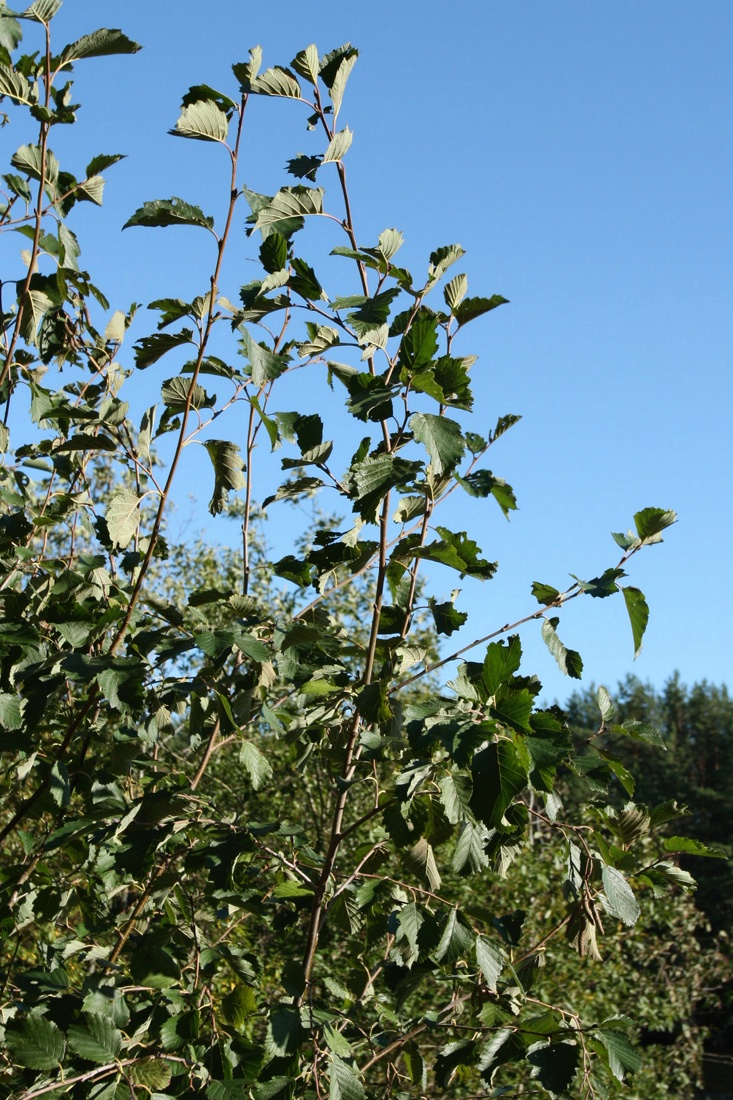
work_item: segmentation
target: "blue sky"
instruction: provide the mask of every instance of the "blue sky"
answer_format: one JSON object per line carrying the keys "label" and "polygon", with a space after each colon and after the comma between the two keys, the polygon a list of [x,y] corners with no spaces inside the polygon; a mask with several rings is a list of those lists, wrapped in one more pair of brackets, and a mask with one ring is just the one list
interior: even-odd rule
{"label": "blue sky", "polygon": [[[423,270],[430,249],[453,241],[463,244],[471,294],[503,294],[511,303],[468,327],[460,351],[477,353],[475,430],[488,429],[503,412],[522,413],[523,419],[494,449],[491,468],[515,487],[520,508],[507,525],[497,507],[450,504],[449,525],[466,528],[501,566],[497,579],[482,587],[465,584],[458,606],[471,611],[471,634],[479,635],[535,609],[528,587],[534,579],[565,587],[569,573],[592,577],[619,556],[608,532],[630,527],[633,512],[650,505],[678,510],[679,522],[657,546],[632,561],[630,577],[648,596],[652,614],[642,653],[636,662],[622,600],[576,600],[561,617],[561,637],[585,659],[584,682],[614,684],[630,671],[659,685],[677,668],[685,681],[731,682],[731,631],[724,579],[730,572],[733,535],[729,501],[733,480],[730,443],[733,257],[733,68],[730,64],[733,7],[728,0],[645,0],[494,3],[395,2],[252,5],[223,0],[205,10],[198,3],[68,0],[53,23],[57,46],[101,25],[118,26],[146,47],[136,57],[89,61],[76,67],[81,124],[56,140],[57,153],[126,152],[128,159],[107,172],[106,215],[87,207],[77,221],[85,261],[117,308],[156,297],[202,293],[199,274],[209,246],[196,231],[118,230],[143,200],[181,195],[213,212],[222,207],[223,150],[167,137],[187,87],[199,82],[234,91],[230,67],[259,42],[267,64],[284,64],[311,41],[323,52],[350,39],[362,52],[347,89],[341,121],[355,132],[347,163],[358,234],[368,244],[387,226],[397,226],[407,237],[401,260],[413,270]],[[263,192],[293,181],[281,171],[286,158],[308,149],[309,136],[292,104],[254,102],[245,147],[245,181]],[[564,698],[574,685],[559,674],[535,627],[523,635],[528,671],[538,671],[548,697]],[[224,292],[234,299],[254,250],[240,238]],[[189,522],[206,522],[184,495],[178,511]],[[435,575],[441,595],[459,582]],[[217,525],[214,537],[233,538],[232,526]],[[273,513],[273,540],[288,537]],[[153,328],[142,317],[132,337]]]}

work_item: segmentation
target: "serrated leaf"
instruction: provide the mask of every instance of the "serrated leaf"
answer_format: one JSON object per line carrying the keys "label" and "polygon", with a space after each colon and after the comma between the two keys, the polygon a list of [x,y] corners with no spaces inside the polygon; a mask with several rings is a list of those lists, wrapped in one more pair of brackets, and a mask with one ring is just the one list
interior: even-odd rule
{"label": "serrated leaf", "polygon": [[270,67],[260,75],[252,76],[249,65],[236,64],[232,66],[234,74],[239,81],[241,90],[246,93],[268,96],[292,98],[301,99],[301,89],[295,76],[287,69],[281,66]]}
{"label": "serrated leaf", "polygon": [[610,1072],[621,1082],[627,1073],[634,1073],[640,1071],[642,1064],[641,1057],[631,1044],[627,1036],[621,1031],[604,1026],[596,1030],[597,1039],[602,1043],[607,1054]]}
{"label": "serrated leaf", "polygon": [[24,1021],[22,1031],[7,1029],[5,1040],[12,1053],[15,1060],[19,1065],[32,1069],[48,1071],[54,1069],[63,1061],[66,1045],[63,1034],[55,1023],[45,1017],[30,1014]]}
{"label": "serrated leaf", "polygon": [[443,246],[435,250],[430,256],[428,270],[430,282],[436,282],[445,272],[451,265],[463,256],[465,252],[461,246],[457,244]]}
{"label": "serrated leaf", "polygon": [[649,620],[649,608],[643,593],[638,588],[629,586],[625,587],[620,586],[623,595],[632,629],[634,648],[634,658],[638,657],[642,647],[642,640]]}
{"label": "serrated leaf", "polygon": [[342,1059],[337,1054],[332,1054],[329,1067],[330,1088],[329,1093],[330,1100],[365,1100],[365,1091],[357,1069]]}
{"label": "serrated leaf", "polygon": [[138,528],[140,499],[135,492],[125,489],[118,489],[113,495],[107,508],[106,521],[110,539],[113,545],[120,549],[124,549],[134,536]]}
{"label": "serrated leaf", "polygon": [[440,540],[416,549],[415,556],[440,563],[458,571],[461,577],[468,575],[483,580],[492,579],[499,564],[490,562],[480,557],[480,549],[475,541],[468,538],[466,532],[452,532],[446,528],[437,525],[436,531],[441,536]]}
{"label": "serrated leaf", "polygon": [[465,298],[454,308],[453,313],[458,323],[459,328],[476,318],[504,304],[508,304],[508,300],[499,295],[494,295],[490,298],[478,297]]}
{"label": "serrated leaf", "polygon": [[663,841],[663,848],[669,852],[684,853],[710,857],[728,859],[726,853],[721,849],[714,847],[710,847],[698,840],[691,838],[679,836],[666,837]]}
{"label": "serrated leaf", "polygon": [[254,790],[260,790],[272,776],[272,768],[267,758],[253,742],[243,741],[240,746],[239,760],[244,766],[249,776]]}
{"label": "serrated leaf", "polygon": [[612,915],[616,917],[629,927],[635,925],[640,914],[640,908],[631,888],[622,873],[615,868],[604,865],[602,872],[602,877],[605,893],[604,908]]}
{"label": "serrated leaf", "polygon": [[541,631],[543,640],[557,663],[562,673],[576,679],[582,678],[583,663],[579,653],[571,649],[567,649],[559,638],[552,621],[543,618]]}
{"label": "serrated leaf", "polygon": [[131,1080],[154,1095],[167,1088],[170,1083],[172,1075],[170,1063],[163,1058],[147,1057],[136,1061],[128,1070]]}
{"label": "serrated leaf", "polygon": [[608,690],[605,686],[600,685],[597,692],[597,702],[603,723],[610,722],[613,718],[615,713],[615,709]]}
{"label": "serrated leaf", "polygon": [[184,108],[176,123],[175,128],[168,132],[172,135],[185,138],[225,143],[227,139],[229,124],[226,113],[213,100],[196,100]]}
{"label": "serrated leaf", "polygon": [[347,127],[342,130],[334,134],[324,154],[322,163],[341,161],[353,142],[353,132]]}
{"label": "serrated leaf", "polygon": [[259,210],[254,225],[255,229],[265,229],[276,228],[284,223],[307,216],[319,215],[323,213],[323,200],[324,190],[320,188],[313,189],[301,186],[283,188],[263,207]]}
{"label": "serrated leaf", "polygon": [[462,826],[457,842],[452,862],[452,869],[457,872],[465,872],[466,867],[470,873],[475,874],[489,867],[489,860],[485,849],[487,836],[487,832],[483,825],[477,825],[467,820]]}
{"label": "serrated leaf", "polygon": [[130,39],[118,29],[101,28],[91,33],[83,36],[74,42],[64,47],[56,60],[59,68],[85,58],[136,53],[143,47]]}
{"label": "serrated leaf", "polygon": [[258,386],[262,386],[265,382],[273,380],[278,377],[287,369],[288,359],[287,355],[279,355],[255,341],[247,330],[243,330],[241,340],[243,350],[251,366],[251,374],[253,382]]}
{"label": "serrated leaf", "polygon": [[0,64],[0,96],[6,96],[17,103],[29,105],[35,102],[31,86],[22,73],[9,68],[4,65]]}
{"label": "serrated leaf", "polygon": [[500,945],[481,936],[477,936],[475,944],[476,959],[486,984],[491,991],[496,992],[497,982],[502,972],[506,956]]}
{"label": "serrated leaf", "polygon": [[468,287],[468,277],[464,274],[459,274],[452,279],[444,288],[443,293],[446,304],[451,311],[455,309],[465,297]]}
{"label": "serrated leaf", "polygon": [[520,760],[517,750],[512,742],[505,738],[492,743],[475,753],[471,767],[473,779],[473,792],[470,805],[474,815],[490,829],[501,825],[504,814],[514,799],[527,785],[527,773]]}
{"label": "serrated leaf", "polygon": [[42,23],[47,25],[62,5],[62,0],[36,0],[33,4],[21,13],[14,13],[21,17]]}
{"label": "serrated leaf", "polygon": [[576,1043],[562,1041],[558,1042],[541,1042],[533,1044],[528,1050],[527,1061],[535,1067],[531,1076],[537,1078],[544,1089],[554,1096],[566,1095],[569,1088],[573,1081],[580,1063],[580,1048]]}
{"label": "serrated leaf", "polygon": [[448,964],[452,964],[469,954],[474,944],[474,936],[470,930],[463,922],[457,909],[452,909],[449,913],[439,942],[434,952],[434,958],[438,961],[444,961]]}
{"label": "serrated leaf", "polygon": [[349,76],[356,62],[358,55],[357,51],[354,51],[342,59],[337,68],[333,80],[329,89],[333,110],[333,119],[335,123],[339,113],[342,102],[346,84]]}
{"label": "serrated leaf", "polygon": [[465,450],[465,444],[459,423],[450,419],[432,414],[414,413],[410,419],[409,424],[416,440],[424,445],[430,457],[430,462],[437,477],[441,476],[452,471],[461,459]]}
{"label": "serrated leaf", "polygon": [[441,878],[437,866],[432,846],[423,836],[416,844],[405,853],[404,857],[410,868],[426,882],[430,890],[435,891],[439,889],[441,882]]}
{"label": "serrated leaf", "polygon": [[163,199],[148,201],[133,214],[123,226],[123,230],[129,227],[139,226],[148,227],[166,227],[176,225],[185,225],[202,227],[213,231],[214,219],[208,216],[197,206],[189,203],[178,197],[174,196],[167,200]]}
{"label": "serrated leaf", "polygon": [[18,696],[7,692],[0,692],[0,725],[7,730],[16,730],[22,728],[23,722],[23,711],[26,701]]}
{"label": "serrated leaf", "polygon": [[531,588],[532,595],[542,604],[548,606],[554,603],[560,595],[560,591],[550,585],[539,582],[533,582]]}
{"label": "serrated leaf", "polygon": [[183,412],[188,407],[197,410],[204,408],[213,408],[216,400],[215,396],[207,394],[204,388],[197,384],[192,387],[190,378],[185,376],[178,376],[167,380],[162,384],[161,397],[164,404],[174,412]]}
{"label": "serrated leaf", "polygon": [[311,44],[304,50],[300,51],[292,61],[291,64],[296,73],[309,81],[312,85],[317,86],[318,82],[320,62],[317,48],[315,44]]}
{"label": "serrated leaf", "polygon": [[677,518],[675,511],[656,508],[645,508],[633,516],[639,538],[645,546],[662,541],[661,532],[676,522]]}
{"label": "serrated leaf", "polygon": [[110,1018],[99,1014],[90,1013],[85,1015],[83,1024],[70,1024],[67,1033],[68,1044],[72,1050],[85,1060],[99,1064],[103,1064],[116,1060],[122,1047],[122,1035]]}
{"label": "serrated leaf", "polygon": [[239,446],[233,442],[222,440],[208,440],[204,444],[214,468],[215,478],[215,484],[211,500],[209,504],[209,510],[213,516],[221,513],[226,503],[230,491],[243,488],[246,483],[244,473],[245,465],[240,453]]}

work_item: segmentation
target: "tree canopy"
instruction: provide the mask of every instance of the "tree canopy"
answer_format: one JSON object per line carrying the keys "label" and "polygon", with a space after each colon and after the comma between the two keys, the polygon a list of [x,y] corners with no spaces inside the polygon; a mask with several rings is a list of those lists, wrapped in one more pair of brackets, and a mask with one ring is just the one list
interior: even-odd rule
{"label": "tree canopy", "polygon": [[[465,327],[507,303],[499,293],[469,295],[460,245],[437,245],[416,277],[399,263],[402,232],[389,227],[367,245],[357,237],[345,166],[353,133],[342,122],[343,99],[358,51],[348,43],[325,54],[308,45],[286,65],[263,68],[259,46],[233,66],[223,92],[202,83],[186,91],[172,135],[225,150],[223,219],[178,195],[152,199],[130,214],[124,229],[203,233],[212,250],[198,296],[187,302],[175,290],[151,303],[141,332],[138,307],[114,308],[83,264],[73,216],[79,203],[101,205],[106,173],[120,157],[92,151],[84,170],[60,164],[51,146],[59,127],[76,124],[72,71],[87,60],[139,49],[120,29],[100,29],[59,47],[51,29],[60,0],[38,0],[20,15],[0,8],[0,91],[22,138],[4,175],[0,228],[24,245],[3,285],[0,565],[1,889],[2,1081],[13,1100],[60,1094],[104,1100],[205,1096],[210,1100],[500,1094],[606,1096],[642,1068],[627,1012],[675,938],[692,945],[697,918],[681,894],[695,884],[679,855],[719,855],[713,846],[668,830],[683,813],[674,798],[637,804],[624,746],[663,741],[652,721],[616,715],[608,690],[599,688],[587,734],[577,740],[561,708],[540,704],[541,680],[522,669],[521,624],[540,630],[551,656],[570,678],[580,678],[583,658],[561,641],[560,615],[576,600],[615,598],[627,607],[633,649],[638,652],[650,611],[628,572],[676,520],[669,508],[641,507],[595,575],[564,586],[535,581],[513,624],[477,624],[467,644],[452,639],[471,617],[458,585],[489,583],[498,569],[467,530],[452,530],[438,512],[453,493],[507,520],[517,506],[513,488],[487,464],[519,416],[494,409],[491,430],[472,431],[474,355],[464,351]],[[242,183],[240,149],[250,101],[262,97],[302,111],[312,151],[293,155],[283,187],[269,195]],[[208,486],[210,514],[241,528],[240,549],[174,539],[168,520],[186,453]],[[626,955],[625,994],[603,982],[603,964],[623,953],[644,903],[661,930],[659,956]],[[234,290],[223,286],[223,261],[235,233],[245,233],[258,274]],[[260,521],[267,512],[292,529],[290,553],[272,556]],[[322,413],[293,409],[288,382],[306,370]],[[679,975],[683,1008],[696,996],[699,971],[664,956]],[[141,415],[132,410],[149,385],[160,395]],[[338,273],[339,294],[325,292],[321,269]],[[38,39],[25,54],[22,29]]]}

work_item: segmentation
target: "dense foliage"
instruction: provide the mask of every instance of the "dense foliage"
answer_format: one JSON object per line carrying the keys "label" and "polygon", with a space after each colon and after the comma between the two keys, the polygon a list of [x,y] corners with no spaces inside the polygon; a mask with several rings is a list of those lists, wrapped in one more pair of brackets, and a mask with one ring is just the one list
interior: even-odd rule
{"label": "dense foliage", "polygon": [[[605,1096],[642,1064],[613,990],[586,997],[639,918],[642,893],[666,940],[688,934],[694,919],[678,891],[693,885],[677,854],[706,848],[667,829],[679,810],[669,796],[650,808],[608,796],[609,788],[633,796],[633,781],[617,743],[661,741],[647,721],[617,720],[607,691],[600,689],[592,731],[579,747],[560,709],[538,707],[540,681],[522,671],[518,624],[534,621],[563,671],[578,678],[582,658],[559,640],[559,615],[577,597],[624,599],[637,650],[649,615],[644,595],[626,580],[627,565],[675,520],[660,507],[637,511],[634,531],[615,535],[617,562],[564,590],[536,581],[515,626],[483,625],[459,652],[436,659],[436,638],[450,639],[469,613],[423,586],[440,572],[473,583],[490,581],[497,568],[468,533],[442,524],[437,510],[453,492],[493,504],[507,517],[517,504],[511,487],[486,466],[486,455],[519,417],[502,413],[485,436],[467,429],[474,357],[459,350],[465,326],[505,303],[501,296],[469,297],[466,275],[445,276],[464,254],[458,244],[436,248],[418,280],[396,261],[403,235],[389,228],[369,247],[357,240],[344,163],[353,135],[338,119],[357,51],[348,44],[322,56],[310,45],[284,67],[260,70],[260,49],[235,66],[230,89],[189,88],[172,134],[218,147],[225,215],[220,222],[184,198],[153,199],[131,214],[125,227],[186,227],[211,238],[211,263],[192,302],[172,294],[149,304],[155,327],[123,347],[135,310],[114,310],[82,264],[73,215],[79,202],[101,204],[105,172],[120,156],[93,154],[82,171],[61,166],[51,148],[55,129],[76,122],[70,73],[78,62],[139,49],[119,30],[100,29],[58,49],[50,29],[61,0],[38,0],[20,16],[0,9],[0,87],[11,128],[26,126],[3,180],[2,231],[20,235],[25,249],[2,284],[0,599],[1,816],[2,1084],[13,1100],[60,1094],[98,1099],[205,1095],[209,1100],[434,1095],[532,1094]],[[292,182],[271,196],[240,182],[239,143],[251,102],[274,97],[304,111],[313,150],[288,161]],[[241,554],[174,545],[166,526],[184,455],[195,450],[211,482],[210,512],[237,515],[243,533]],[[333,521],[314,511],[287,555],[273,562],[262,544],[258,517],[315,499]],[[220,285],[226,251],[244,227],[261,273],[228,299]],[[127,397],[159,370],[159,400],[134,420]],[[293,411],[290,384],[295,370],[308,370],[317,409]],[[469,651],[448,686],[439,688],[435,672]],[[315,266],[342,280],[339,296],[327,295]],[[285,478],[268,487],[267,444]],[[21,26],[40,36],[31,53],[21,53]],[[632,1001],[645,997],[644,968],[629,988]],[[566,813],[561,798],[569,774],[578,779]],[[321,179],[335,182],[336,205],[327,206]]]}

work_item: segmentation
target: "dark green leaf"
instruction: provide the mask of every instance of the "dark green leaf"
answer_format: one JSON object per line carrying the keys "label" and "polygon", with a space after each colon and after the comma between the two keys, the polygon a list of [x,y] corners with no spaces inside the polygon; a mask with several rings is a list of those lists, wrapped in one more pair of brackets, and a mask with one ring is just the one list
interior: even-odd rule
{"label": "dark green leaf", "polygon": [[213,230],[214,219],[205,215],[200,208],[174,196],[167,200],[155,200],[144,203],[128,220],[122,227],[124,229],[135,226],[164,227],[175,225],[184,225],[197,226]]}
{"label": "dark green leaf", "polygon": [[653,508],[646,508],[634,515],[634,520],[638,535],[643,544],[648,545],[662,541],[661,532],[676,522],[677,518],[675,511]]}
{"label": "dark green leaf", "polygon": [[103,1064],[113,1061],[118,1057],[122,1047],[122,1035],[109,1017],[93,1013],[86,1013],[83,1024],[70,1024],[67,1034],[69,1046],[83,1059],[94,1063]]}
{"label": "dark green leaf", "polygon": [[452,471],[461,459],[465,449],[465,444],[460,427],[456,422],[447,418],[430,414],[416,413],[410,418],[409,425],[416,440],[425,446],[430,458],[430,462],[435,474],[439,477]]}
{"label": "dark green leaf", "polygon": [[649,620],[649,607],[643,594],[637,587],[621,587],[631,625],[634,645],[634,658],[638,656],[642,647],[642,640]]}
{"label": "dark green leaf", "polygon": [[221,513],[226,503],[229,491],[242,489],[246,483],[244,472],[244,463],[237,444],[223,440],[208,440],[204,444],[213,465],[215,474],[215,484],[211,500],[209,504],[209,511],[214,515]]}
{"label": "dark green leaf", "polygon": [[131,40],[118,29],[110,29],[102,28],[84,36],[72,43],[64,47],[56,61],[58,68],[85,58],[124,54],[132,54],[138,52],[142,47],[137,43]]}
{"label": "dark green leaf", "polygon": [[53,1070],[60,1064],[64,1056],[66,1044],[62,1033],[55,1023],[45,1017],[34,1015],[25,1018],[22,1031],[8,1029],[5,1038],[14,1058],[19,1065],[38,1070]]}
{"label": "dark green leaf", "polygon": [[503,304],[508,304],[508,300],[499,295],[494,295],[490,298],[476,297],[466,298],[452,311],[458,322],[459,327]]}
{"label": "dark green leaf", "polygon": [[501,824],[504,814],[517,794],[523,790],[527,782],[527,774],[520,761],[518,753],[512,742],[505,738],[488,745],[474,755],[471,769],[473,777],[473,793],[470,807],[478,819],[491,828]]}
{"label": "dark green leaf", "polygon": [[558,619],[543,619],[541,632],[543,640],[557,662],[558,666],[563,674],[579,680],[582,676],[583,663],[579,653],[571,649],[566,649],[559,637],[555,629]]}

